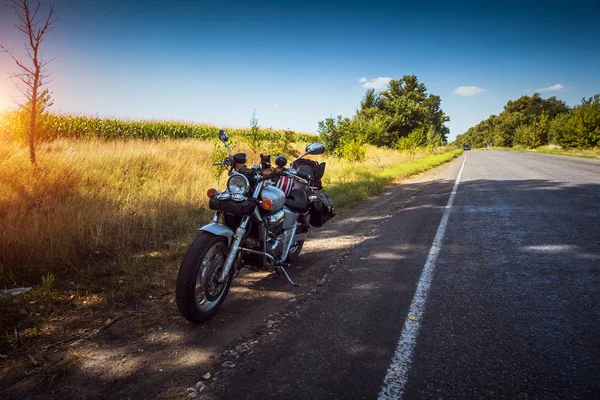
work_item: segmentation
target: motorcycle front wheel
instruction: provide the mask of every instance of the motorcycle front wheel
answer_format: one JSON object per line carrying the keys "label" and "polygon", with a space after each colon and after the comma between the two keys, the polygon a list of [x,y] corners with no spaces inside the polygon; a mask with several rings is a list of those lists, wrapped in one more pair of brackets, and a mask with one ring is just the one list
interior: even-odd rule
{"label": "motorcycle front wheel", "polygon": [[187,320],[196,323],[201,323],[211,318],[222,304],[229,290],[233,276],[233,270],[225,283],[219,283],[218,279],[227,257],[228,246],[226,238],[206,232],[201,232],[187,250],[179,270],[176,287],[176,301],[179,312]]}

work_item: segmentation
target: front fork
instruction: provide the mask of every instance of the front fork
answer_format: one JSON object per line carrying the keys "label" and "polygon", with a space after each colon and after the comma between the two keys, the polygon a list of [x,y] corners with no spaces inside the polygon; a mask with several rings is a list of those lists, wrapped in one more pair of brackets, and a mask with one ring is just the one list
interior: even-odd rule
{"label": "front fork", "polygon": [[[236,259],[240,248],[240,246],[245,237],[248,224],[250,220],[250,216],[244,216],[239,226],[236,231],[234,239],[230,247],[228,256],[226,260],[222,271],[218,279],[219,283],[225,282]],[[261,179],[254,190],[253,197],[254,199],[258,199],[264,183]],[[259,222],[261,219],[257,208],[255,208],[254,213],[255,217]]]}
{"label": "front fork", "polygon": [[240,246],[245,237],[247,226],[249,221],[249,217],[245,216],[242,220],[240,225],[237,229],[235,234],[234,239],[230,247],[229,252],[221,273],[218,279],[219,283],[225,282],[228,276],[237,256]]}

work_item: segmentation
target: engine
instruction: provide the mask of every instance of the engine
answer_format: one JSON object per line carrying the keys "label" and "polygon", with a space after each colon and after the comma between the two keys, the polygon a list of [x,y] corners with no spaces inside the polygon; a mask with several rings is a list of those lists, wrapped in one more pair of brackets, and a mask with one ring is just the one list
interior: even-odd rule
{"label": "engine", "polygon": [[279,258],[283,253],[283,246],[284,242],[283,235],[283,225],[285,214],[282,210],[278,212],[265,217],[269,228],[267,235],[268,236],[267,243],[267,251],[276,258]]}
{"label": "engine", "polygon": [[274,234],[269,233],[268,246],[268,251],[274,258],[278,259],[282,256],[284,249],[284,236],[282,232],[279,236],[272,235]]}

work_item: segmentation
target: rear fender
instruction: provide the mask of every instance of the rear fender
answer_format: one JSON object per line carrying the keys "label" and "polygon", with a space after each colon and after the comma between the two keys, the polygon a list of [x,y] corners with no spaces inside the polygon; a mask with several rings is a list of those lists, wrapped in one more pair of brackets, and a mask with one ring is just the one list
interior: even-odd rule
{"label": "rear fender", "polygon": [[211,233],[215,235],[225,237],[228,242],[228,246],[230,246],[234,235],[234,232],[230,228],[225,225],[220,224],[216,223],[211,223],[200,228],[199,227],[199,231],[203,231]]}

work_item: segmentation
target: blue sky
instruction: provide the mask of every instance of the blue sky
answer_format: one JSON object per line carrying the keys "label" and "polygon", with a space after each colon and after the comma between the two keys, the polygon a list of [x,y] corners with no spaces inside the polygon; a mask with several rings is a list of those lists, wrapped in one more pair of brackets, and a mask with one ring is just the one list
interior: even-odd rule
{"label": "blue sky", "polygon": [[[300,2],[176,1],[88,1],[54,0],[58,21],[46,40],[44,54],[58,57],[51,65],[54,80],[50,85],[55,101],[54,110],[60,112],[136,118],[173,119],[212,123],[221,126],[247,126],[254,109],[261,126],[316,132],[318,121],[332,115],[352,116],[367,86],[379,87],[386,78],[399,78],[406,74],[416,74],[430,92],[442,96],[442,108],[450,117],[451,139],[490,115],[500,113],[505,102],[541,89],[544,96],[556,96],[574,106],[582,97],[600,93],[600,7],[591,2],[487,2],[340,2],[304,1]],[[15,17],[9,8],[0,10],[0,38],[7,48],[22,49],[22,37],[14,27]],[[0,55],[0,109],[12,106],[14,94],[4,77],[15,68],[7,57]]]}

